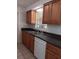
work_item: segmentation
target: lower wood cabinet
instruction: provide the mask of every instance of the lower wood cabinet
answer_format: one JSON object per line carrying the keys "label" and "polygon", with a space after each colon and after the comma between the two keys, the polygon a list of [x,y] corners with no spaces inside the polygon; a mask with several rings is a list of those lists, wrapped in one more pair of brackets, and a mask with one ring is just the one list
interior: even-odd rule
{"label": "lower wood cabinet", "polygon": [[46,59],[58,59],[58,56],[51,52],[52,51],[47,50],[46,53]]}
{"label": "lower wood cabinet", "polygon": [[45,59],[61,59],[61,49],[57,47],[56,47],[53,45],[47,43],[46,50],[46,54]]}
{"label": "lower wood cabinet", "polygon": [[22,31],[22,41],[26,48],[28,48],[34,55],[37,59],[61,59],[61,48],[59,48],[49,43],[38,38],[33,36],[27,32],[26,31]]}
{"label": "lower wood cabinet", "polygon": [[34,37],[27,32],[26,31],[22,31],[22,42],[25,46],[27,48],[33,53],[34,53]]}

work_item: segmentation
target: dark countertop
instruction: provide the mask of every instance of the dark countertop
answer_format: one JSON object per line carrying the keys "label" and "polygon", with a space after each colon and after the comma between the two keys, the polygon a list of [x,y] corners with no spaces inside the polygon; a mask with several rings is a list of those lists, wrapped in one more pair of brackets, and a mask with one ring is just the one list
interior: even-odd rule
{"label": "dark countertop", "polygon": [[23,28],[20,30],[25,31],[36,37],[37,37],[45,41],[58,47],[61,48],[61,35],[53,34],[54,33],[49,33],[37,30],[30,28]]}

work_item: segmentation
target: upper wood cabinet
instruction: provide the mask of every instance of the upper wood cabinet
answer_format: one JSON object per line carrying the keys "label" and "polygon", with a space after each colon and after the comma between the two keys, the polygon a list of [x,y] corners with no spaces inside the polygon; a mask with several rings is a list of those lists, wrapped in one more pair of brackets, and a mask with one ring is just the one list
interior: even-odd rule
{"label": "upper wood cabinet", "polygon": [[55,25],[60,24],[61,24],[61,1],[59,0],[54,0],[49,2],[48,2],[44,4],[43,9],[43,24],[57,24]]}
{"label": "upper wood cabinet", "polygon": [[26,12],[26,23],[31,24],[35,24],[36,22],[36,11],[34,10],[30,10]]}
{"label": "upper wood cabinet", "polygon": [[49,3],[44,4],[43,9],[43,23],[46,24],[50,24],[51,16],[51,12],[52,2],[47,2]]}

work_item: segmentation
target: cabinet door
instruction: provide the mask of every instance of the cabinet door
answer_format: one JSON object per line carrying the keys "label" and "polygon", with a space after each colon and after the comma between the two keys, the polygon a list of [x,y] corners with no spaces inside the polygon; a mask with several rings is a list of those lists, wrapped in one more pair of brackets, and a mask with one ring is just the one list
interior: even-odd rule
{"label": "cabinet door", "polygon": [[26,34],[23,30],[22,33],[22,43],[26,46],[27,45],[26,42]]}
{"label": "cabinet door", "polygon": [[22,31],[22,41],[26,48],[28,48],[33,54],[34,52],[34,37],[32,35],[25,31]]}
{"label": "cabinet door", "polygon": [[29,37],[30,39],[29,38],[30,42],[29,43],[31,52],[34,53],[34,37],[33,36],[29,34],[31,36]]}
{"label": "cabinet door", "polygon": [[26,14],[26,23],[30,24],[31,22],[31,11],[27,11]]}
{"label": "cabinet door", "polygon": [[36,11],[34,10],[30,10],[26,12],[26,22],[29,24],[35,24],[36,20]]}
{"label": "cabinet door", "polygon": [[31,24],[35,24],[36,22],[36,12],[37,11],[33,10],[31,12]]}
{"label": "cabinet door", "polygon": [[47,50],[46,55],[46,59],[60,59],[58,57],[60,56],[58,56],[51,52],[52,51]]}
{"label": "cabinet door", "polygon": [[52,13],[51,11],[52,14],[51,19],[51,23],[54,24],[60,24],[61,22],[61,1],[59,0],[54,0],[52,6]]}
{"label": "cabinet door", "polygon": [[27,32],[26,33],[26,37],[27,35],[26,41],[26,45],[29,50],[33,53],[34,53],[34,37],[30,34]]}
{"label": "cabinet door", "polygon": [[61,56],[61,49],[51,44],[47,44],[46,46],[48,47],[46,47],[48,51],[49,50],[55,54]]}
{"label": "cabinet door", "polygon": [[46,48],[46,58],[44,59],[61,59],[61,51],[60,53],[61,49],[51,44],[47,43]]}
{"label": "cabinet door", "polygon": [[43,24],[52,24],[56,25],[61,24],[61,1],[59,0],[54,0],[49,2],[45,4],[44,3],[43,12]]}
{"label": "cabinet door", "polygon": [[51,10],[52,2],[47,2],[49,3],[44,4],[43,9],[43,24],[50,24],[51,20]]}

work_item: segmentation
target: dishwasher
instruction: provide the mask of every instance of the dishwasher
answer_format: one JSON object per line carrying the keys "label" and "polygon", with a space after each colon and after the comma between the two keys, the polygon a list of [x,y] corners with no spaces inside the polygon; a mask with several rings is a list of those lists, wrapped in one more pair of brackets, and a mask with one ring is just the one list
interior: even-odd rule
{"label": "dishwasher", "polygon": [[35,37],[35,42],[34,46],[35,44],[34,48],[35,46],[34,50],[34,54],[37,59],[45,59],[45,55],[46,47],[46,42],[42,40],[39,38]]}

